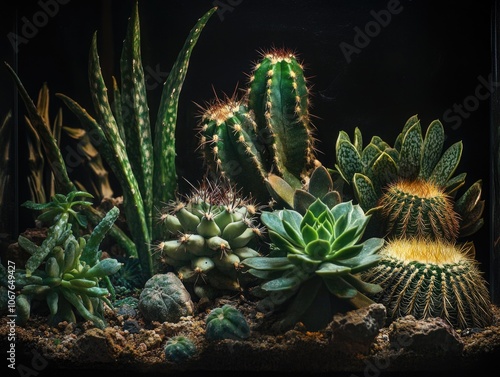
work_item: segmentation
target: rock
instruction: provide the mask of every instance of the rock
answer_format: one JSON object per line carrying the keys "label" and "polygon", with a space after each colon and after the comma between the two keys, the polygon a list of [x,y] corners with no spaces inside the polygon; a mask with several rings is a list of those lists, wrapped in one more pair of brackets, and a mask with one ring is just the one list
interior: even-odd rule
{"label": "rock", "polygon": [[409,315],[404,317],[399,318],[389,326],[389,338],[390,346],[397,349],[403,348],[407,351],[413,351],[418,354],[423,353],[434,356],[442,356],[459,355],[463,352],[464,345],[458,334],[451,325],[447,323],[444,319],[438,317],[416,320],[413,316]]}
{"label": "rock", "polygon": [[338,314],[334,316],[328,327],[332,334],[332,345],[336,348],[347,353],[356,353],[367,354],[373,342],[381,329],[385,324],[387,316],[385,306],[379,303],[375,303],[365,308],[350,311],[344,314]]}
{"label": "rock", "polygon": [[103,330],[96,328],[92,328],[88,330],[77,340],[73,350],[73,357],[81,363],[107,363],[112,362],[117,358],[121,351],[121,347],[117,344],[114,330],[109,327]]}
{"label": "rock", "polygon": [[156,274],[147,281],[140,295],[138,307],[144,318],[148,322],[178,322],[181,317],[193,315],[194,311],[194,305],[191,299],[191,296],[184,286],[181,280],[172,272],[164,274]]}
{"label": "rock", "polygon": [[127,320],[125,321],[124,321],[122,329],[125,331],[127,331],[131,334],[135,334],[140,332],[141,327],[137,321],[135,320]]}

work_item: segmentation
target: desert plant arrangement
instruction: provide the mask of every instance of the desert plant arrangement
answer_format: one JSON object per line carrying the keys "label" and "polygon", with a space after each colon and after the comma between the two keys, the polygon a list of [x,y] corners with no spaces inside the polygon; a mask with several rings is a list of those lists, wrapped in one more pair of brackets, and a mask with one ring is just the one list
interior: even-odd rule
{"label": "desert plant arrangement", "polygon": [[[457,328],[488,326],[492,319],[488,290],[475,257],[474,243],[466,239],[484,226],[481,179],[459,195],[467,174],[456,174],[464,147],[460,140],[445,150],[445,131],[439,119],[431,122],[424,135],[417,115],[410,117],[392,145],[375,135],[366,146],[360,129],[356,127],[352,140],[346,131],[340,129],[335,145],[335,166],[329,169],[316,158],[314,128],[311,122],[309,88],[297,55],[286,49],[270,49],[261,54],[240,99],[236,95],[207,101],[193,134],[207,170],[201,181],[188,192],[180,192],[175,164],[177,108],[191,55],[204,27],[217,8],[210,9],[194,24],[165,82],[156,119],[150,119],[142,60],[138,1],[134,2],[122,48],[119,76],[113,78],[113,88],[106,88],[99,61],[97,32],[90,43],[88,74],[95,117],[74,99],[60,92],[56,95],[79,120],[82,128],[63,127],[60,114],[52,127],[48,118],[48,91],[44,86],[36,106],[13,69],[6,64],[27,110],[27,123],[33,135],[32,154],[41,158],[34,163],[33,194],[43,195],[40,162],[50,163],[54,185],[50,201],[32,200],[23,205],[41,212],[37,221],[48,226],[47,235],[40,246],[20,235],[17,244],[30,255],[24,269],[16,270],[18,325],[26,325],[32,313],[48,309],[48,323],[91,321],[98,329],[106,328],[106,305],[112,308],[116,295],[114,285],[122,286],[122,296],[138,295],[136,308],[147,324],[171,322],[194,315],[196,310],[206,310],[205,335],[207,341],[246,341],[252,334],[243,312],[219,299],[225,296],[252,301],[258,309],[274,316],[274,329],[283,333],[301,322],[309,332],[325,329],[336,313],[381,302],[392,320],[410,314],[418,318],[441,317]],[[92,189],[100,198],[114,195],[102,162],[109,165],[123,193],[123,207],[100,211],[89,199],[96,198],[83,186],[69,177],[57,135],[63,130],[82,145],[96,180]],[[169,334],[162,347],[165,361],[181,364],[197,355],[197,345],[188,335]],[[124,251],[125,258],[104,257],[100,246],[107,235]],[[4,308],[6,268],[0,270],[2,312]],[[119,215],[125,217],[128,230],[115,225]],[[1,135],[10,133],[7,116],[0,129]],[[87,138],[90,131],[100,139],[96,143]],[[0,184],[9,179],[1,170]]]}

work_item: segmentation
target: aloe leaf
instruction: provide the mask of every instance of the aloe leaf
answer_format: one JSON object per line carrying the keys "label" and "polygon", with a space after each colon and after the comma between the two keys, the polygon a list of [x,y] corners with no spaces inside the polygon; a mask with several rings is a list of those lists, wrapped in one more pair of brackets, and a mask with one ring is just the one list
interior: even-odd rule
{"label": "aloe leaf", "polygon": [[152,211],[153,195],[152,191],[153,179],[153,149],[149,111],[146,92],[144,73],[141,56],[140,22],[139,21],[138,3],[136,0],[129,22],[120,60],[121,76],[121,97],[123,124],[127,154],[129,158],[131,167],[139,186],[144,204],[147,225],[150,230],[152,226]]}
{"label": "aloe leaf", "polygon": [[154,179],[153,186],[154,208],[161,208],[163,204],[174,198],[177,186],[175,135],[177,119],[177,112],[179,97],[186,75],[192,51],[204,27],[217,8],[215,6],[202,16],[191,30],[176,60],[164,85],[157,117],[154,129]]}

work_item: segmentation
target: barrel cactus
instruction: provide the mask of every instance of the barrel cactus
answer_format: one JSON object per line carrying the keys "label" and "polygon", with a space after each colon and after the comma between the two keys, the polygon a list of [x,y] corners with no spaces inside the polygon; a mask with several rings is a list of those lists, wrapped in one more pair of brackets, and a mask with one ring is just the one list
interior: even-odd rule
{"label": "barrel cactus", "polygon": [[229,98],[210,101],[202,113],[199,129],[200,145],[207,167],[214,173],[222,175],[237,185],[245,195],[254,197],[259,203],[266,203],[270,198],[264,182],[271,172],[285,179],[292,186],[299,189],[302,185],[302,180],[317,162],[314,155],[314,141],[309,112],[309,92],[302,67],[294,54],[289,51],[276,49],[262,54],[262,58],[252,72],[246,94],[243,99]]}
{"label": "barrel cactus", "polygon": [[178,335],[172,337],[167,340],[164,349],[165,359],[170,362],[175,363],[180,363],[185,361],[191,358],[196,354],[197,350],[196,346],[192,340],[188,336]]}
{"label": "barrel cactus", "polygon": [[318,198],[308,208],[304,216],[293,210],[282,210],[262,213],[261,220],[267,227],[271,241],[271,251],[268,256],[245,259],[242,263],[248,268],[248,272],[263,280],[256,292],[263,297],[259,306],[276,309],[286,307],[285,315],[277,327],[283,329],[292,326],[300,320],[310,329],[317,330],[326,326],[339,307],[335,308],[335,301],[348,302],[349,306],[362,307],[374,302],[364,294],[372,294],[380,291],[381,287],[375,284],[366,283],[360,278],[359,273],[377,264],[379,260],[378,251],[384,244],[384,240],[380,238],[371,238],[360,243],[371,215],[365,214],[359,205],[353,205],[351,201],[339,203],[331,209]]}
{"label": "barrel cactus", "polygon": [[[54,201],[63,205],[56,210],[56,205],[50,206],[40,206],[49,208],[41,216],[45,218],[50,218],[54,223],[48,228],[47,236],[39,246],[21,235],[18,239],[19,245],[31,255],[27,261],[24,269],[16,270],[16,286],[20,291],[16,299],[17,316],[16,321],[19,325],[23,325],[27,322],[34,307],[40,302],[46,303],[50,313],[48,320],[52,325],[64,320],[76,324],[78,315],[85,320],[92,321],[96,327],[103,328],[107,325],[104,318],[104,303],[112,307],[108,297],[113,289],[108,277],[120,269],[121,265],[116,259],[110,258],[101,259],[100,244],[120,213],[117,207],[112,208],[95,228],[89,236],[76,237],[73,233],[70,212],[75,215],[75,219],[79,218],[71,207],[76,203],[89,203],[80,201],[65,200]],[[75,198],[72,192],[71,197]]]}
{"label": "barrel cactus", "polygon": [[206,318],[206,330],[205,334],[207,339],[212,340],[234,339],[239,340],[247,339],[250,335],[250,328],[243,314],[238,309],[233,306],[226,304],[219,308],[212,309]]}
{"label": "barrel cactus", "polygon": [[384,289],[374,296],[375,300],[385,305],[387,309],[388,316],[393,319],[401,316],[412,315],[419,320],[430,317],[441,317],[457,328],[480,327],[488,326],[492,320],[491,304],[486,283],[478,268],[478,264],[474,257],[475,252],[473,244],[469,242],[461,246],[435,241],[412,239],[400,239],[389,242],[380,252],[382,258],[379,264],[366,271],[362,275],[365,280],[374,284],[380,284]]}
{"label": "barrel cactus", "polygon": [[463,146],[461,141],[456,142],[443,152],[445,137],[443,126],[439,120],[432,121],[423,137],[419,119],[415,115],[406,122],[393,147],[375,135],[369,144],[364,147],[361,133],[357,128],[352,143],[346,132],[340,131],[336,144],[336,169],[352,188],[354,197],[365,211],[377,213],[384,227],[381,232],[395,238],[408,237],[430,237],[434,239],[453,242],[459,237],[464,237],[475,233],[483,224],[484,200],[481,200],[482,181],[478,180],[458,198],[456,191],[465,184],[466,172],[453,176],[461,158]]}
{"label": "barrel cactus", "polygon": [[156,245],[158,252],[159,264],[173,268],[184,283],[192,285],[198,297],[214,297],[227,292],[240,292],[243,288],[244,282],[248,282],[249,278],[241,273],[241,261],[246,258],[260,255],[258,251],[261,231],[257,224],[257,208],[250,199],[245,198],[231,185],[224,181],[214,182],[207,179],[199,188],[194,188],[191,194],[170,204],[160,215],[160,220],[172,235],[172,239],[162,241]]}

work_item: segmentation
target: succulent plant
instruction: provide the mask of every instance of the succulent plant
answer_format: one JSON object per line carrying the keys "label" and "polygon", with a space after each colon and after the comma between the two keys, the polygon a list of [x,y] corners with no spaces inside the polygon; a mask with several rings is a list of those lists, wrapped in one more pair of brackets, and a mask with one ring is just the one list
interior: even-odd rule
{"label": "succulent plant", "polygon": [[358,274],[378,263],[379,259],[378,250],[385,244],[382,238],[371,238],[360,242],[370,218],[363,211],[359,205],[353,205],[351,201],[339,203],[331,209],[318,198],[308,208],[304,216],[293,210],[283,210],[261,213],[261,221],[267,226],[272,249],[268,256],[245,259],[242,263],[249,268],[247,272],[263,280],[257,291],[262,297],[261,306],[277,309],[286,307],[285,317],[280,321],[279,327],[283,329],[292,326],[300,320],[309,328],[315,330],[323,328],[331,320],[336,308],[333,298],[345,300],[356,307],[363,307],[374,302],[364,294],[380,292],[381,287],[375,284],[365,283]]}
{"label": "succulent plant", "polygon": [[478,267],[478,263],[474,258],[475,252],[473,243],[469,242],[460,246],[455,244],[412,238],[414,239],[398,239],[387,243],[380,253],[382,257],[379,264],[362,273],[363,279],[368,282],[382,286],[383,290],[372,297],[386,306],[388,315],[391,319],[412,314],[416,319],[422,319],[430,317],[440,317],[449,322],[452,326],[463,329],[469,327],[484,327],[490,325],[493,318],[491,308],[490,298],[486,283]]}
{"label": "succulent plant", "polygon": [[194,305],[191,299],[191,295],[185,288],[183,284],[177,276],[171,272],[164,274],[157,274],[150,278],[145,284],[140,294],[138,307],[147,322],[157,321],[158,322],[170,322],[175,323],[179,321],[180,317],[185,316],[191,316],[194,312]]}
{"label": "succulent plant", "polygon": [[282,178],[272,173],[269,174],[266,180],[267,187],[275,203],[272,207],[275,209],[283,209],[281,208],[293,209],[303,215],[305,214],[309,206],[318,198],[330,208],[331,208],[342,201],[340,192],[334,189],[334,182],[327,168],[322,165],[315,167],[310,176],[305,180],[305,184],[300,189],[295,189],[291,186]]}
{"label": "succulent plant", "polygon": [[191,358],[196,354],[197,350],[196,346],[192,340],[188,336],[178,335],[169,338],[166,342],[164,349],[165,359],[170,362],[176,363],[180,363],[185,361]]}
{"label": "succulent plant", "polygon": [[352,143],[346,132],[340,131],[336,144],[336,169],[353,190],[353,196],[367,213],[376,212],[384,227],[382,231],[385,235],[397,238],[406,237],[430,237],[434,239],[453,242],[459,237],[463,237],[473,234],[483,225],[484,200],[480,200],[482,181],[478,180],[457,199],[457,190],[465,184],[466,173],[453,176],[459,164],[463,147],[461,141],[455,143],[443,152],[445,137],[443,126],[439,120],[432,121],[423,137],[419,119],[414,116],[409,118],[393,147],[376,136],[372,137],[371,142],[364,148],[361,132],[356,128]]}
{"label": "succulent plant", "polygon": [[207,179],[200,187],[195,189],[182,200],[172,201],[160,216],[160,220],[171,233],[173,238],[163,241],[156,245],[160,262],[169,267],[173,267],[183,282],[194,286],[195,293],[200,297],[214,297],[225,292],[240,292],[243,288],[242,283],[249,280],[240,273],[242,259],[261,255],[253,247],[257,247],[261,232],[256,224],[257,216],[257,209],[252,200],[241,196],[234,186],[222,181],[215,183]]}
{"label": "succulent plant", "polygon": [[246,319],[242,313],[236,307],[226,304],[221,307],[212,309],[206,318],[206,330],[205,334],[207,339],[212,340],[221,340],[228,339],[243,340],[249,338],[251,331]]}
{"label": "succulent plant", "polygon": [[20,290],[16,298],[16,307],[17,313],[16,322],[20,325],[25,325],[37,303],[45,301],[50,312],[49,323],[54,324],[64,320],[74,323],[78,322],[75,311],[85,320],[91,320],[98,328],[104,328],[106,324],[104,317],[104,303],[112,307],[109,299],[111,286],[101,286],[109,283],[109,276],[119,270],[121,265],[116,259],[110,258],[101,259],[101,253],[99,246],[118,216],[120,211],[114,206],[88,236],[82,237],[74,236],[72,228],[72,224],[69,220],[73,208],[66,208],[66,211],[58,211],[52,219],[53,223],[47,230],[47,236],[39,246],[23,236],[19,236],[18,241],[19,245],[30,254],[24,269],[16,270],[16,288]]}
{"label": "succulent plant", "polygon": [[250,77],[250,83],[245,97],[239,101],[235,98],[218,99],[209,103],[203,111],[199,128],[200,145],[206,165],[210,171],[222,175],[242,189],[245,195],[254,197],[259,203],[265,203],[270,199],[264,183],[269,173],[273,173],[281,177],[293,187],[298,188],[302,186],[302,180],[317,162],[314,156],[314,141],[310,119],[308,89],[302,67],[294,54],[289,51],[276,49],[262,54],[261,60],[255,67]]}
{"label": "succulent plant", "polygon": [[[150,247],[152,240],[164,237],[153,225],[153,208],[158,208],[173,198],[177,190],[177,175],[175,161],[175,135],[179,97],[187,72],[191,55],[205,25],[216,11],[216,7],[210,8],[193,26],[164,83],[158,111],[153,127],[150,119],[146,91],[146,83],[142,62],[138,2],[134,0],[120,59],[120,88],[116,82],[111,92],[115,101],[111,104],[100,65],[97,42],[97,32],[93,36],[90,48],[88,73],[92,101],[96,115],[95,119],[71,97],[60,93],[56,94],[76,116],[86,131],[92,132],[94,137],[99,140],[98,150],[116,177],[124,197],[124,214],[129,224],[133,224],[126,233],[115,227],[109,232],[130,257],[139,257],[145,280],[155,274]],[[60,188],[57,192],[65,194],[76,189],[68,174],[65,163],[56,140],[48,130],[47,124],[37,111],[15,71],[7,64],[34,126],[40,135],[40,139]],[[87,208],[89,220],[96,225],[103,217],[96,209]]]}

